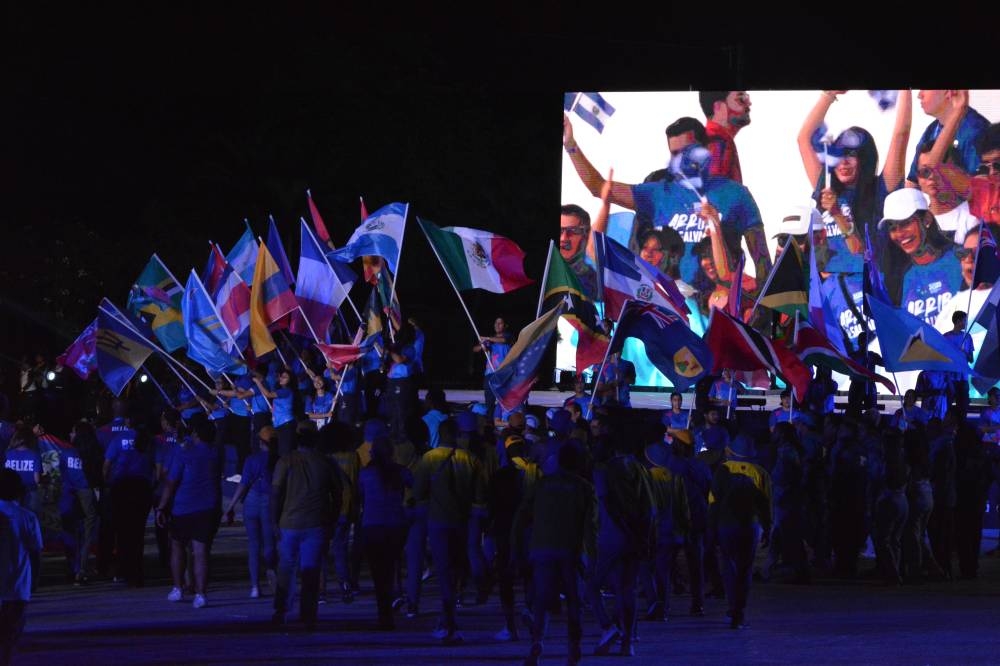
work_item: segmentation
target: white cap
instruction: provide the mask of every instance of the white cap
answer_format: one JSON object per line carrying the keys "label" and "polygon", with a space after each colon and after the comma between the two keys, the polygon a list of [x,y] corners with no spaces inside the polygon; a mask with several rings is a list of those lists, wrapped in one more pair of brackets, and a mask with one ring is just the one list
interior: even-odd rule
{"label": "white cap", "polygon": [[797,235],[802,235],[812,231],[817,231],[825,229],[821,214],[815,207],[809,206],[794,206],[788,210],[785,216],[781,221],[778,232],[774,237],[782,234]]}
{"label": "white cap", "polygon": [[916,211],[924,211],[928,209],[928,197],[917,188],[908,188],[904,187],[894,191],[885,198],[882,218],[879,223],[879,228],[882,229],[887,221],[901,221],[909,219]]}

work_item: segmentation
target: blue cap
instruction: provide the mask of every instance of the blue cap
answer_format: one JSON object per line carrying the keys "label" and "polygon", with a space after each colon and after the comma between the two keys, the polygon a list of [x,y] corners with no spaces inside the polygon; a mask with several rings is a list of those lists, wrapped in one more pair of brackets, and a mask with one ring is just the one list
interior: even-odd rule
{"label": "blue cap", "polygon": [[381,419],[370,419],[365,423],[364,430],[364,440],[369,442],[381,437],[388,437],[389,433],[387,425]]}

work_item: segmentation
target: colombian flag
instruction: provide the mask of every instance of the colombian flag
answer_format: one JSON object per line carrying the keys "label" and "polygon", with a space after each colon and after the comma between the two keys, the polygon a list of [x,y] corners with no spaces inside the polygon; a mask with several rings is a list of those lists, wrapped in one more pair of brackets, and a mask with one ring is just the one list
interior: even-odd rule
{"label": "colombian flag", "polygon": [[298,304],[292,291],[279,266],[268,250],[265,243],[260,243],[253,278],[250,302],[250,337],[254,355],[259,358],[277,347],[268,329],[269,325],[297,308]]}

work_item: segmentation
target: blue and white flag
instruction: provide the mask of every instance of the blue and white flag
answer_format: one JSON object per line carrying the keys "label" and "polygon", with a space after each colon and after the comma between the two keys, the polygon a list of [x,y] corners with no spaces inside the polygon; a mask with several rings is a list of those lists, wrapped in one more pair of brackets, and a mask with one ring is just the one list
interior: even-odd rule
{"label": "blue and white flag", "polygon": [[[572,111],[602,134],[606,123],[615,112],[615,108],[598,92],[580,92],[578,93],[566,93],[564,99],[564,108],[568,111]],[[567,106],[571,95],[573,98],[568,108]]]}
{"label": "blue and white flag", "polygon": [[405,227],[408,204],[398,202],[394,202],[379,209],[370,215],[355,231],[345,246],[326,254],[330,259],[347,263],[365,255],[376,255],[385,259],[391,272],[395,274]]}
{"label": "blue and white flag", "polygon": [[182,299],[182,311],[184,315],[184,329],[188,340],[187,357],[202,364],[210,374],[223,373],[244,374],[248,371],[242,359],[233,356],[227,350],[234,349],[235,343],[213,305],[209,295],[199,279],[196,272],[192,270],[189,276]]}
{"label": "blue and white flag", "polygon": [[230,252],[226,256],[227,261],[247,285],[252,284],[258,250],[257,242],[248,223],[247,228]]}

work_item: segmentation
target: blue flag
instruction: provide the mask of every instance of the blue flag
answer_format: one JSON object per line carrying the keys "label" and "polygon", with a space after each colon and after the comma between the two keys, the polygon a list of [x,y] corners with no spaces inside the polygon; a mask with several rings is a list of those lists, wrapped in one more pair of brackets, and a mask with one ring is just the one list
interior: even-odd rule
{"label": "blue flag", "polygon": [[376,255],[385,259],[391,272],[395,274],[403,239],[408,204],[397,202],[382,207],[366,218],[354,232],[346,245],[327,254],[330,259],[347,263],[365,255]]}
{"label": "blue flag", "polygon": [[236,351],[236,344],[216,312],[205,288],[201,283],[195,271],[191,270],[182,299],[182,311],[184,315],[184,327],[188,342],[187,355],[190,359],[202,364],[210,374],[224,373],[245,374],[247,370],[245,363],[233,355]]}
{"label": "blue flag", "polygon": [[295,278],[285,251],[273,217],[269,215],[269,229],[266,244],[268,249],[275,261],[278,265],[284,278],[289,285],[295,285]]}
{"label": "blue flag", "polygon": [[703,339],[691,330],[683,319],[668,309],[648,303],[629,301],[625,304],[614,335],[611,351],[620,351],[626,338],[636,338],[644,343],[646,355],[651,363],[668,378],[678,391],[685,391],[705,375],[712,366],[711,354]]}
{"label": "blue flag", "polygon": [[[564,97],[564,110],[568,102],[571,110],[600,133],[602,133],[606,123],[615,112],[615,108],[598,92],[582,92],[578,93],[566,93]],[[569,95],[573,95],[573,102],[569,102]]]}
{"label": "blue flag", "polygon": [[100,377],[117,397],[154,350],[153,346],[128,324],[117,308],[105,298],[99,306],[97,321],[97,338],[96,345],[97,367]]}
{"label": "blue flag", "polygon": [[870,294],[868,300],[876,326],[884,367],[891,372],[915,370],[932,370],[959,373],[965,375],[974,374],[962,352],[933,327],[900,308],[896,308]]}
{"label": "blue flag", "polygon": [[258,252],[257,242],[247,222],[247,228],[232,249],[226,256],[227,261],[239,275],[245,284],[249,285],[253,282],[256,260]]}

